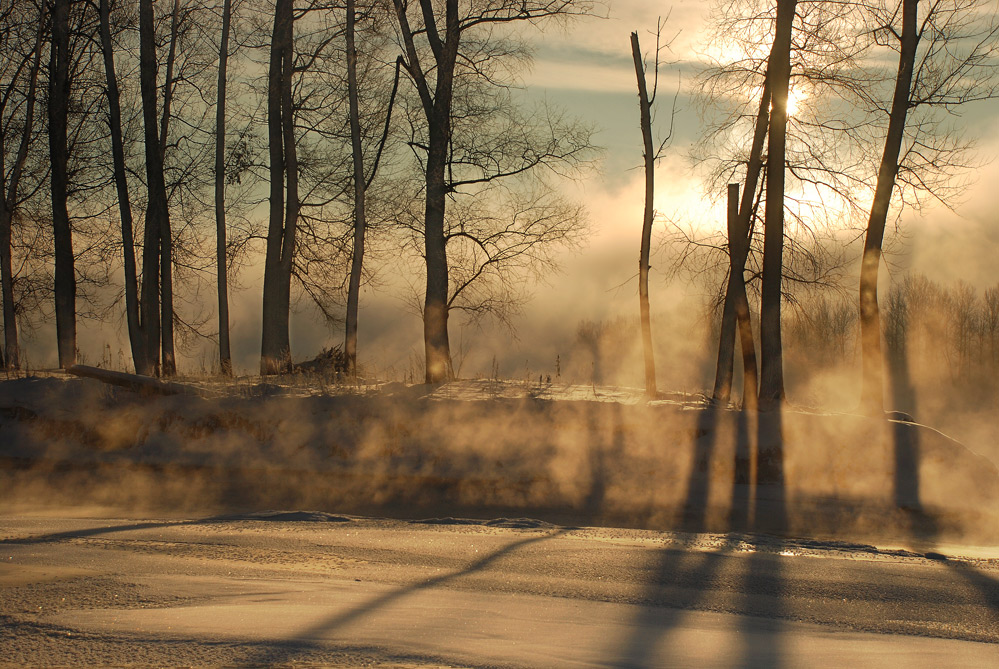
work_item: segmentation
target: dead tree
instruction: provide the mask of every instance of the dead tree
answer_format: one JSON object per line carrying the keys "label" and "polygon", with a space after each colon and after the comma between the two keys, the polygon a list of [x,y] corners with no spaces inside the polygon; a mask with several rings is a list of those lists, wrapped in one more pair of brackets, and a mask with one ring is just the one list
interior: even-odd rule
{"label": "dead tree", "polygon": [[[645,181],[645,196],[639,264],[639,290],[640,312],[645,368],[645,379],[646,395],[650,398],[657,397],[656,371],[654,357],[648,283],[650,264],[651,235],[654,217],[654,175],[655,163],[661,152],[667,138],[656,152],[653,146],[651,108],[654,101],[655,87],[651,98],[648,94],[645,71],[637,32],[632,32],[631,37],[632,53],[637,79],[640,113],[640,122],[643,138],[643,150]],[[658,76],[659,40],[660,29],[657,33],[656,66],[655,71]]]}

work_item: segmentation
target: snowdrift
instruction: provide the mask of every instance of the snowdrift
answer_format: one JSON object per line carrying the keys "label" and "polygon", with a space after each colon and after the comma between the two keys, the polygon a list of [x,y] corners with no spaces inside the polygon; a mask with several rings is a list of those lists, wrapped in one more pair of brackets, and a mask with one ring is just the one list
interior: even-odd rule
{"label": "snowdrift", "polygon": [[493,381],[462,381],[439,388],[394,384],[339,394],[309,394],[267,384],[233,386],[227,396],[145,396],[86,379],[49,377],[0,382],[0,496],[6,503],[103,504],[122,508],[172,510],[295,508],[402,515],[529,515],[569,524],[607,524],[655,529],[756,530],[802,535],[918,536],[996,542],[999,513],[999,472],[994,464],[932,428],[908,422],[787,410],[758,416],[682,397],[647,403],[632,391]]}

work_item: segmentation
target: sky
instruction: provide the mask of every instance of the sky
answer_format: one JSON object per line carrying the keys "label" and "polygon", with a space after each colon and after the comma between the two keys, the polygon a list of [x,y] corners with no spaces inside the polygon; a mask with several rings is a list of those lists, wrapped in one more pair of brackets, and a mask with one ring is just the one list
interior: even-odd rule
{"label": "sky", "polygon": [[[506,376],[553,369],[555,356],[566,355],[580,322],[638,314],[636,274],[643,201],[642,146],[630,33],[637,30],[646,54],[654,48],[657,21],[669,14],[662,34],[671,40],[660,75],[656,130],[662,137],[668,129],[675,94],[676,105],[672,139],[657,168],[656,211],[689,226],[723,229],[723,205],[705,193],[703,177],[692,165],[687,152],[705,128],[691,93],[707,41],[711,2],[681,0],[668,4],[636,0],[613,0],[599,10],[603,17],[585,18],[539,33],[523,33],[535,46],[534,64],[523,76],[524,95],[558,106],[597,129],[593,141],[603,149],[599,164],[566,190],[587,205],[591,232],[585,247],[564,254],[561,271],[531,289],[532,296],[510,330],[490,322],[463,328],[458,318],[451,318],[452,345],[460,375],[488,374],[496,364]],[[999,182],[999,100],[968,106],[959,122],[968,136],[977,138],[981,168],[968,175],[971,185],[950,210],[936,206],[902,215],[903,235],[893,248],[886,280],[908,271],[924,273],[941,283],[965,279],[981,289],[999,282],[995,259],[999,246],[999,224],[992,184]],[[359,358],[362,365],[388,376],[416,376],[422,357],[422,323],[394,290],[366,288],[361,297]],[[251,268],[241,277],[242,288],[232,292],[232,332],[236,369],[249,373],[256,369],[259,352],[260,279]],[[705,287],[671,275],[665,254],[653,258],[651,289],[653,313],[683,320],[701,309]],[[307,359],[343,336],[321,324],[307,308],[292,317],[292,354],[296,360]],[[84,327],[80,339],[86,362],[98,361],[105,346],[128,348],[108,340],[116,333]],[[188,362],[188,368],[210,365],[212,353],[199,349]],[[31,346],[37,365],[47,365],[49,346]],[[657,238],[665,235],[667,224],[660,219],[656,225]],[[703,345],[694,341],[684,355]]]}

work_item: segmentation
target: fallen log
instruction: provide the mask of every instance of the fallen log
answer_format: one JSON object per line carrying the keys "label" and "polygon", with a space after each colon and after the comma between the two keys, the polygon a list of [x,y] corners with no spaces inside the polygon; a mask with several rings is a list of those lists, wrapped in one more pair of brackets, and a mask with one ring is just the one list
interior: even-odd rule
{"label": "fallen log", "polygon": [[119,386],[143,394],[170,395],[184,395],[207,396],[213,394],[195,386],[163,380],[141,375],[103,369],[90,366],[77,364],[65,369],[69,373],[81,377],[92,378],[108,384]]}

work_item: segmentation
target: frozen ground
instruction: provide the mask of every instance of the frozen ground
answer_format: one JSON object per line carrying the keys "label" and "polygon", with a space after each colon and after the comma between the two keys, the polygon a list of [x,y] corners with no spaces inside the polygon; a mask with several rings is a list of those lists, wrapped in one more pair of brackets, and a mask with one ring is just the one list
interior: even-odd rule
{"label": "frozen ground", "polygon": [[[0,665],[261,665],[308,663],[341,666],[996,666],[999,644],[999,474],[991,461],[929,427],[881,419],[787,411],[759,418],[680,395],[647,404],[633,390],[486,381],[456,383],[437,389],[399,384],[348,389],[272,383],[234,384],[170,396],[143,396],[88,380],[46,377],[0,383]],[[314,511],[264,512],[273,507]]]}
{"label": "frozen ground", "polygon": [[962,558],[960,549],[879,549],[865,545],[783,539],[749,534],[713,535],[556,526],[530,519],[475,521],[450,518],[403,521],[295,512],[195,519],[68,518],[26,513],[0,518],[0,646],[7,665],[254,665],[319,663],[324,665],[572,667],[765,666],[994,667],[999,653],[999,561],[979,549]]}

